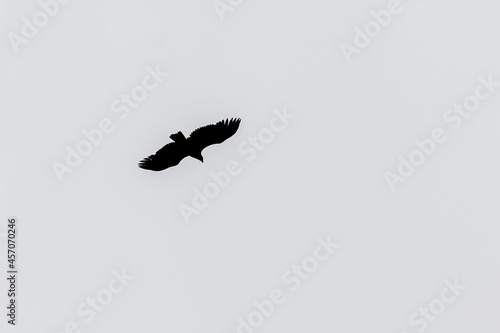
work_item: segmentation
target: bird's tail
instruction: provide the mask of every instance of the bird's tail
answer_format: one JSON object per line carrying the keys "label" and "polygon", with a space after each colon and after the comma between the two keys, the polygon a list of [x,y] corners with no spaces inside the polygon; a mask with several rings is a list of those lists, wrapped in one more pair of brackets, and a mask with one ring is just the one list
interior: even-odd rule
{"label": "bird's tail", "polygon": [[174,134],[170,135],[170,138],[175,142],[181,142],[186,140],[184,134],[180,131]]}

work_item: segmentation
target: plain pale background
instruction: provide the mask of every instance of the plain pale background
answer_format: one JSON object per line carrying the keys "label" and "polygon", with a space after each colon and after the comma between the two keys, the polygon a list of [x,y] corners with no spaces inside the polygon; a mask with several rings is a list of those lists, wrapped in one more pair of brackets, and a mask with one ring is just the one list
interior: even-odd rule
{"label": "plain pale background", "polygon": [[[14,329],[5,324],[5,310],[1,310],[1,332],[62,332],[67,321],[79,320],[75,307],[107,285],[113,269],[124,268],[137,278],[82,332],[210,332],[236,332],[236,318],[253,311],[252,301],[265,298],[273,288],[283,288],[281,273],[310,254],[320,236],[332,235],[343,243],[339,250],[259,328],[257,332],[417,332],[407,324],[409,315],[439,295],[445,279],[457,278],[469,288],[429,327],[428,332],[495,333],[500,331],[499,201],[500,197],[500,91],[489,99],[393,194],[384,181],[383,172],[396,169],[398,155],[406,155],[414,148],[413,141],[429,136],[431,130],[442,125],[442,112],[474,91],[478,76],[492,74],[500,81],[500,27],[498,2],[457,0],[404,2],[405,10],[349,64],[342,55],[338,44],[353,41],[355,27],[370,21],[370,11],[386,8],[387,1],[324,1],[246,0],[221,22],[210,0],[198,1],[72,0],[18,53],[14,53],[6,34],[20,31],[23,16],[31,17],[39,8],[36,0],[15,1],[1,0],[0,79],[1,112],[0,127],[1,166],[0,232],[5,231],[7,216],[17,215],[20,225],[20,270],[19,325]],[[139,169],[136,163],[169,141],[168,135],[180,130],[188,135],[194,128],[229,117],[242,117],[240,129],[228,142],[204,150],[205,163],[187,158],[177,167],[158,174]],[[64,160],[66,144],[74,147],[82,139],[81,130],[94,128],[103,117],[115,118],[116,128],[61,184],[51,168],[51,162]],[[240,161],[244,171],[187,226],[177,208],[182,203],[190,203],[194,188],[200,188],[210,180],[209,173],[219,171],[232,159]],[[119,122],[109,108],[112,101],[142,81],[147,66],[158,66],[171,74],[127,119]],[[273,109],[285,107],[298,117],[250,164],[236,151],[239,144],[268,125]],[[5,280],[1,285],[2,305],[7,301]],[[5,264],[5,248],[2,244],[2,268]]]}

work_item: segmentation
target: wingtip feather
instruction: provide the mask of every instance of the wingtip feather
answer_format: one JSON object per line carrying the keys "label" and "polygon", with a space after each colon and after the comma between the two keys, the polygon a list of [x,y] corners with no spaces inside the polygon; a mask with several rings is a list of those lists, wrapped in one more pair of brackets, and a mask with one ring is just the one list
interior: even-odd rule
{"label": "wingtip feather", "polygon": [[138,164],[138,165],[140,168],[149,170],[150,168],[150,164],[151,160],[149,158],[145,158],[141,160]]}

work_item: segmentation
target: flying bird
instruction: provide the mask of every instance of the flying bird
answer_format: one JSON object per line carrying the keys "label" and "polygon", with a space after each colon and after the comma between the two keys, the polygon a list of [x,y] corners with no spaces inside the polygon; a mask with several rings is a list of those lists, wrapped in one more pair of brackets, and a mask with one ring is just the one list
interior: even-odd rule
{"label": "flying bird", "polygon": [[147,170],[160,171],[176,165],[184,158],[190,156],[203,162],[202,150],[213,144],[220,144],[235,134],[242,119],[236,118],[219,121],[215,124],[208,125],[197,129],[192,132],[187,139],[181,131],[169,136],[174,141],[169,143],[155,153],[155,154],[143,159],[139,163],[139,167]]}

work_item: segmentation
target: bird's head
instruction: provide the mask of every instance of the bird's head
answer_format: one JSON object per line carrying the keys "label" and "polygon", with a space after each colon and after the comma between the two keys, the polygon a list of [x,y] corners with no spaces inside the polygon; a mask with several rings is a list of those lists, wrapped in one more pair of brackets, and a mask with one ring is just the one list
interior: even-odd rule
{"label": "bird's head", "polygon": [[194,156],[193,157],[198,160],[200,160],[203,164],[203,156],[200,154],[202,153],[198,154]]}

